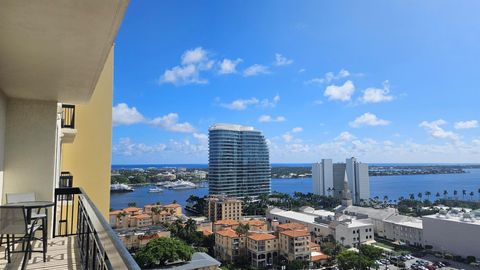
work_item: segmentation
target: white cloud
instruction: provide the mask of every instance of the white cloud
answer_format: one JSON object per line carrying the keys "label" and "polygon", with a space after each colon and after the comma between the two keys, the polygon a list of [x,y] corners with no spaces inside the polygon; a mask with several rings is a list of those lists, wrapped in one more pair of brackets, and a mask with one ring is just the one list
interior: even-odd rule
{"label": "white cloud", "polygon": [[454,124],[455,129],[468,129],[477,128],[478,126],[478,121],[476,120],[470,120],[468,121],[460,121],[455,123],[455,126]]}
{"label": "white cloud", "polygon": [[293,140],[293,136],[289,133],[288,132],[282,135],[282,140],[283,138],[284,142],[288,143],[292,141]]}
{"label": "white cloud", "polygon": [[163,152],[168,147],[164,144],[149,145],[142,143],[134,143],[131,139],[127,137],[128,138],[120,138],[119,143],[112,145],[112,153],[124,156],[142,155],[148,153]]}
{"label": "white cloud", "polygon": [[278,53],[276,53],[275,56],[275,63],[273,63],[277,66],[284,66],[289,65],[293,63],[293,61],[292,59],[288,59],[284,56]]}
{"label": "white cloud", "polygon": [[316,100],[312,103],[314,103],[314,105],[322,105],[323,103],[323,101],[321,100]]}
{"label": "white cloud", "polygon": [[247,107],[251,105],[258,104],[259,102],[259,100],[253,97],[249,99],[239,99],[234,101],[230,103],[225,103],[221,104],[221,106],[232,110],[243,110],[247,108]]}
{"label": "white cloud", "polygon": [[447,122],[442,119],[441,119],[436,120],[431,122],[423,121],[419,126],[425,129],[432,137],[440,139],[449,139],[454,141],[458,141],[461,137],[459,135],[453,132],[444,130],[441,126],[446,124]]}
{"label": "white cloud", "polygon": [[159,80],[159,84],[166,83],[170,83],[175,85],[200,84],[205,84],[209,81],[200,77],[200,72],[202,71],[209,70],[213,67],[214,61],[209,59],[208,54],[203,48],[197,46],[197,48],[185,51],[181,57],[181,65],[174,66],[173,68],[165,70],[165,71]]}
{"label": "white cloud", "polygon": [[277,94],[273,99],[274,102],[277,103],[280,101],[280,96]]}
{"label": "white cloud", "polygon": [[335,138],[335,141],[345,142],[347,141],[351,141],[357,138],[352,134],[346,131],[342,132]]}
{"label": "white cloud", "polygon": [[378,88],[370,87],[363,91],[363,95],[360,99],[361,102],[366,103],[376,103],[392,101],[394,98],[393,96],[389,95],[390,90],[389,89],[389,84],[386,80],[383,84],[383,88]]}
{"label": "white cloud", "polygon": [[298,73],[303,73],[307,70],[304,68],[300,69],[299,68]]}
{"label": "white cloud", "polygon": [[181,58],[182,62],[183,65],[194,64],[198,63],[205,62],[208,60],[207,52],[201,47],[197,47],[197,48],[185,51],[182,56]]}
{"label": "white cloud", "polygon": [[356,128],[363,126],[385,126],[390,124],[390,121],[378,118],[375,114],[369,113],[368,112],[358,117],[353,121],[349,123],[350,126]]}
{"label": "white cloud", "polygon": [[112,118],[113,126],[128,125],[144,122],[145,120],[144,116],[134,107],[130,107],[125,103],[120,103],[118,104],[112,108]]}
{"label": "white cloud", "polygon": [[319,77],[311,79],[312,80],[305,81],[306,84],[313,84],[318,85],[326,83],[329,83],[335,80],[337,80],[348,77],[351,75],[349,71],[345,69],[341,69],[337,74],[332,73],[334,72],[329,72],[325,73],[323,77]]}
{"label": "white cloud", "polygon": [[324,95],[325,96],[329,98],[329,100],[349,101],[351,98],[355,90],[355,87],[352,81],[348,80],[342,85],[341,86],[333,85],[328,86],[325,90]]}
{"label": "white cloud", "polygon": [[286,121],[286,118],[283,116],[271,117],[273,116],[267,115],[263,115],[259,117],[258,121],[263,123],[270,122],[282,122]]}
{"label": "white cloud", "polygon": [[236,67],[237,65],[243,61],[243,60],[239,58],[235,60],[233,60],[225,58],[219,64],[219,69],[218,73],[221,74],[230,74],[235,73],[237,72]]}
{"label": "white cloud", "polygon": [[269,69],[267,66],[256,64],[250,66],[244,70],[243,74],[245,77],[254,76],[262,74],[266,74],[270,73]]}
{"label": "white cloud", "polygon": [[186,122],[182,123],[178,123],[178,119],[179,117],[177,113],[169,113],[167,115],[155,118],[149,122],[151,124],[165,129],[168,131],[176,132],[191,133],[195,131],[195,129],[190,123]]}
{"label": "white cloud", "polygon": [[263,99],[260,104],[263,107],[269,108],[268,107],[274,108],[278,104],[280,100],[280,97],[277,93],[277,95],[273,97],[272,101],[271,101],[268,99]]}
{"label": "white cloud", "polygon": [[292,129],[293,134],[294,133],[298,133],[303,131],[303,128],[301,127],[296,127]]}

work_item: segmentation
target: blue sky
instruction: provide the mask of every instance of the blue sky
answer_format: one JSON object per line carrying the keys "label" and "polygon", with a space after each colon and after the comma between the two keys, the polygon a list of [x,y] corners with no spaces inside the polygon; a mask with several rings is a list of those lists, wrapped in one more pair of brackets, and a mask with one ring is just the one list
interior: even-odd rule
{"label": "blue sky", "polygon": [[177,1],[131,1],[116,40],[115,55],[113,153],[113,164],[160,163],[208,163],[208,127],[216,122],[250,125],[264,132],[269,144],[272,162],[313,162],[323,158],[333,158],[336,162],[355,155],[365,162],[480,162],[480,90],[478,86],[480,75],[480,1],[204,1]]}

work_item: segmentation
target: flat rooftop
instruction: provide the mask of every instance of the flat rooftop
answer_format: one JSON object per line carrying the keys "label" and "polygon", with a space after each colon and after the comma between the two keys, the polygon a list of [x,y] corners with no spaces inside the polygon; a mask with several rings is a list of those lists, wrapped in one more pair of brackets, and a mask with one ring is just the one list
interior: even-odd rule
{"label": "flat rooftop", "polygon": [[241,131],[255,131],[255,129],[253,127],[249,126],[244,126],[236,124],[231,124],[221,123],[217,123],[219,124],[215,124],[210,127],[209,130],[222,130]]}

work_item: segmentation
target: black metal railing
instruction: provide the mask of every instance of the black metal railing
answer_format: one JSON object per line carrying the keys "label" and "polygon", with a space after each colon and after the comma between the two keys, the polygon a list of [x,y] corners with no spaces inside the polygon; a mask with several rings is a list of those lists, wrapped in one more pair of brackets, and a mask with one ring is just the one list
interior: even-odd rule
{"label": "black metal railing", "polygon": [[74,129],[75,127],[75,105],[67,104],[62,104],[62,112],[61,127],[64,128],[69,128]]}
{"label": "black metal railing", "polygon": [[[76,235],[77,243],[82,264],[86,270],[93,269],[119,269],[140,270],[140,268],[125,247],[111,227],[81,187],[68,187],[66,188],[56,188],[55,193],[54,218],[53,230],[54,232],[54,237]],[[71,196],[72,200],[65,200],[67,196]]]}

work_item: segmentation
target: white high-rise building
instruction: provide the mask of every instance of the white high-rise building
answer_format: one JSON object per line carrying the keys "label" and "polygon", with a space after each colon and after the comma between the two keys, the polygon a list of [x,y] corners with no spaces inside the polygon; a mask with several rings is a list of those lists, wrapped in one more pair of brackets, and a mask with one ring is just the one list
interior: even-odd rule
{"label": "white high-rise building", "polygon": [[312,173],[313,193],[319,195],[330,196],[334,194],[333,177],[333,164],[332,159],[322,159],[321,163],[314,163],[312,166]]}
{"label": "white high-rise building", "polygon": [[346,163],[339,163],[333,164],[333,186],[334,192],[331,193],[338,198],[342,198],[342,193],[344,182],[345,176],[345,172],[348,179],[349,189],[352,194],[353,204],[359,204],[361,200],[368,200],[370,197],[369,183],[368,164],[358,162],[354,157],[346,159]]}
{"label": "white high-rise building", "polygon": [[346,165],[345,169],[349,180],[349,188],[353,195],[353,200],[355,204],[359,204],[362,199],[367,201],[370,197],[369,181],[368,164],[358,162],[356,158],[352,157],[353,158],[346,159]]}

